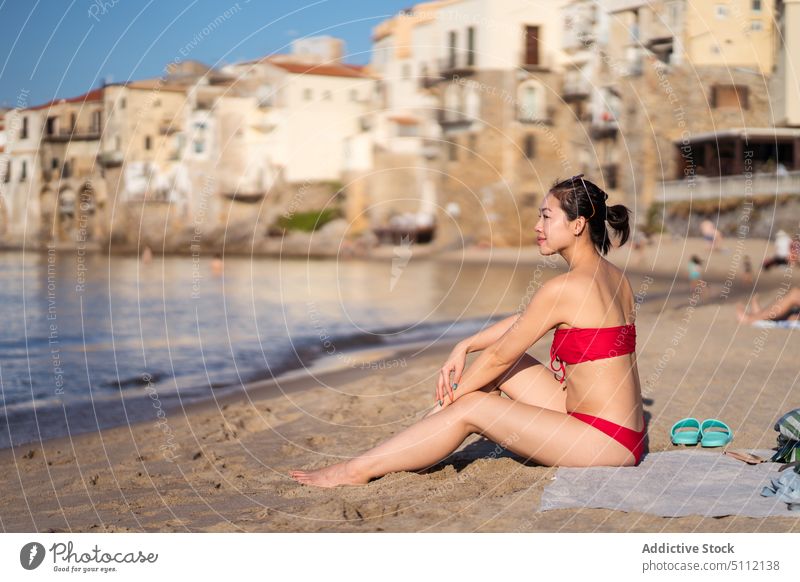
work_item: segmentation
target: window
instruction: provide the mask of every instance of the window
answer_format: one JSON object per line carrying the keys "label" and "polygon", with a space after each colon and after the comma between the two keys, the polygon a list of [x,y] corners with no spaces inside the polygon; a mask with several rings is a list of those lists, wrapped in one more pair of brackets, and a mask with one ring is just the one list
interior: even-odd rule
{"label": "window", "polygon": [[145,150],[151,150],[152,146],[152,140],[150,136],[145,136],[144,145]]}
{"label": "window", "polygon": [[303,92],[303,96],[304,100],[309,101],[311,100],[313,96],[313,91],[309,88],[305,88]]}
{"label": "window", "polygon": [[457,144],[454,142],[448,142],[448,157],[449,161],[457,161],[458,157]]}
{"label": "window", "polygon": [[670,27],[675,28],[679,26],[680,18],[680,4],[677,2],[672,2],[669,7],[670,21]]}
{"label": "window", "polygon": [[59,165],[59,161],[58,158],[53,158],[51,162],[51,169],[56,170],[54,169],[58,169]]}
{"label": "window", "polygon": [[468,148],[470,157],[474,158],[477,154],[476,150],[477,148],[477,135],[473,133],[469,135],[469,142]]}
{"label": "window", "polygon": [[92,133],[100,132],[101,126],[101,112],[99,110],[92,112]]}
{"label": "window", "polygon": [[467,30],[467,66],[475,66],[475,27],[471,26]]}
{"label": "window", "polygon": [[270,84],[265,84],[258,88],[257,93],[257,102],[259,107],[269,107],[273,106],[274,102],[274,90]]}
{"label": "window", "polygon": [[27,139],[28,135],[28,120],[27,116],[22,118],[22,123],[20,131],[20,139]]}
{"label": "window", "polygon": [[323,100],[329,101],[332,100],[332,92],[329,90],[327,90],[323,92]]}
{"label": "window", "polygon": [[27,177],[27,161],[23,160],[21,163],[21,165],[20,182],[26,181]]}
{"label": "window", "polygon": [[453,69],[456,65],[457,32],[455,31],[449,31],[449,38],[448,47],[449,47],[448,66]]}
{"label": "window", "polygon": [[727,18],[728,14],[728,6],[725,4],[715,4],[715,12],[716,18],[721,20]]}
{"label": "window", "polygon": [[612,190],[618,188],[618,166],[615,164],[609,164],[602,166],[602,171],[603,177],[605,181],[606,188]]}
{"label": "window", "polygon": [[71,113],[70,118],[70,128],[73,132],[76,126],[76,115],[75,113]]}
{"label": "window", "polygon": [[756,32],[763,31],[763,22],[760,20],[751,20],[750,25],[750,30]]}
{"label": "window", "polygon": [[417,137],[419,134],[419,130],[418,125],[414,124],[402,123],[397,123],[396,133],[398,137]]}
{"label": "window", "polygon": [[354,89],[350,91],[350,100],[354,102],[357,102],[358,100],[358,91]]}
{"label": "window", "polygon": [[461,98],[458,84],[450,84],[445,91],[444,103],[445,107],[445,111],[443,112],[445,120],[457,120],[461,115]]}
{"label": "window", "polygon": [[762,4],[761,0],[752,0],[751,5],[752,11],[754,12],[758,12],[760,13],[762,9]]}
{"label": "window", "polygon": [[524,139],[524,148],[523,146],[525,156],[527,159],[531,159],[535,157],[535,136],[531,134],[527,134]]}
{"label": "window", "polygon": [[525,56],[524,65],[538,66],[540,64],[539,57],[539,37],[540,35],[538,26],[525,26]]}
{"label": "window", "polygon": [[11,181],[11,165],[10,161],[3,165],[5,166],[0,166],[0,170],[5,170],[3,180],[4,183],[10,183]]}
{"label": "window", "polygon": [[527,81],[521,85],[518,91],[518,119],[522,121],[532,121],[543,118],[544,104],[542,98],[543,92],[540,88],[538,83],[534,81]]}
{"label": "window", "polygon": [[194,149],[195,153],[200,154],[204,153],[204,142],[201,140],[194,140]]}
{"label": "window", "polygon": [[711,96],[711,106],[714,108],[735,108],[748,109],[748,87],[744,86],[730,85],[717,85],[712,87]]}
{"label": "window", "polygon": [[56,134],[57,128],[57,117],[53,116],[47,118],[45,126],[45,131],[47,136],[52,136]]}
{"label": "window", "polygon": [[476,119],[480,117],[480,98],[476,84],[470,84],[464,94],[464,113],[470,118]]}
{"label": "window", "polygon": [[126,107],[126,98],[124,97],[122,97],[119,102],[119,105],[120,109],[125,109]]}

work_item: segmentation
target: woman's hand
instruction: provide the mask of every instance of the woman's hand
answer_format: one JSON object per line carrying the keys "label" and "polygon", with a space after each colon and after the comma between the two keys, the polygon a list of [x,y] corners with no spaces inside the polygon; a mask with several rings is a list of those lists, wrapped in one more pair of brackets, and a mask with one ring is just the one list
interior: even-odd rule
{"label": "woman's hand", "polygon": [[454,392],[461,378],[466,362],[467,350],[465,346],[459,343],[454,347],[447,360],[440,370],[437,382],[436,396],[437,404],[441,403],[441,407],[446,406],[446,400],[449,399],[449,403],[454,402],[456,398]]}

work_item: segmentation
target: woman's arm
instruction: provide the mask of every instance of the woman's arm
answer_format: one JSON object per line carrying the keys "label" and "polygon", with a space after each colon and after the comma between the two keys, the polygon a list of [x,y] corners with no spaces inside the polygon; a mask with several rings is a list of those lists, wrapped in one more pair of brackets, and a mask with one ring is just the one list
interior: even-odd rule
{"label": "woman's arm", "polygon": [[[481,354],[464,372],[456,392],[448,391],[449,396],[457,399],[466,394],[480,389],[493,381],[514,364],[528,348],[554,327],[567,319],[568,307],[577,303],[567,289],[564,278],[560,277],[548,282],[536,293],[522,314],[514,317],[506,332],[496,341],[486,348]],[[450,403],[450,399],[446,397],[444,407]]]}
{"label": "woman's arm", "polygon": [[469,353],[483,350],[498,341],[511,327],[521,314],[516,313],[475,334],[474,335],[459,342],[466,350]]}

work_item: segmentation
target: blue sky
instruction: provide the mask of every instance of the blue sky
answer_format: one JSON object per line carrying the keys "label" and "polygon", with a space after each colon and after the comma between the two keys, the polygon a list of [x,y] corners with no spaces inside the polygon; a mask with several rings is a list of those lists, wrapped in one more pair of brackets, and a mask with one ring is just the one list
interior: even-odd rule
{"label": "blue sky", "polygon": [[340,37],[346,41],[347,62],[363,64],[369,61],[372,28],[378,23],[414,3],[407,0],[215,0],[0,0],[0,107],[29,106],[46,102],[54,98],[76,96],[101,84],[103,77],[118,82],[162,75],[165,65],[176,58],[195,59],[211,65],[250,59],[278,52],[288,52],[293,39],[307,36],[328,35]]}

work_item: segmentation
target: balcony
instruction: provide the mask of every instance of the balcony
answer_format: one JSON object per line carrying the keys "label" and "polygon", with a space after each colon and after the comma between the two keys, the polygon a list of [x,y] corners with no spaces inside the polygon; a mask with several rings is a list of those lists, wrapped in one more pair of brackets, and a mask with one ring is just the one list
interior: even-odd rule
{"label": "balcony", "polygon": [[439,74],[444,78],[451,78],[459,76],[466,76],[470,75],[475,71],[476,65],[476,56],[474,52],[470,51],[456,51],[450,53],[447,57],[441,58],[438,63]]}
{"label": "balcony", "polygon": [[554,113],[555,113],[554,108],[552,106],[544,108],[537,108],[537,110],[533,110],[523,107],[518,107],[517,112],[517,121],[524,124],[545,125],[552,125]]}
{"label": "balcony", "polygon": [[[601,139],[614,137],[620,128],[616,116],[607,109],[593,116],[590,128],[590,134],[593,139]],[[605,99],[611,99],[614,95],[608,95]]]}
{"label": "balcony", "polygon": [[101,129],[98,127],[89,127],[87,128],[77,128],[59,131],[44,135],[43,139],[45,142],[62,143],[73,141],[86,141],[99,140],[101,136]]}
{"label": "balcony", "polygon": [[439,109],[437,112],[437,118],[440,125],[444,128],[466,127],[472,124],[473,119],[465,114],[466,113],[460,111],[447,109]]}
{"label": "balcony", "polygon": [[591,124],[590,129],[590,134],[593,139],[605,139],[613,137],[617,134],[619,127],[616,120],[610,120],[608,121],[596,121]]}
{"label": "balcony", "polygon": [[760,195],[800,195],[800,171],[791,171],[784,174],[772,173],[755,173],[747,176],[743,175],[735,175],[718,177],[696,176],[681,180],[665,181],[659,183],[662,193],[659,198],[659,202],[669,202],[725,199],[750,197]]}
{"label": "balcony", "polygon": [[434,75],[429,74],[419,78],[419,84],[420,88],[424,89],[428,89],[436,85],[445,79],[445,77]]}
{"label": "balcony", "polygon": [[124,158],[122,151],[107,151],[105,152],[101,152],[98,156],[98,162],[101,166],[106,167],[110,167],[119,166],[123,164]]}
{"label": "balcony", "polygon": [[566,77],[562,86],[562,97],[565,102],[572,102],[586,99],[590,96],[591,90],[591,85],[582,75],[570,75]]}
{"label": "balcony", "polygon": [[216,103],[216,99],[212,98],[204,98],[196,100],[195,108],[196,110],[205,111],[211,111],[214,107]]}
{"label": "balcony", "polygon": [[257,188],[250,190],[244,191],[234,188],[228,187],[222,189],[221,196],[233,202],[238,202],[246,204],[255,204],[261,202],[267,194],[267,191]]}
{"label": "balcony", "polygon": [[159,126],[159,131],[160,135],[172,135],[181,131],[181,128],[172,120],[163,120]]}

